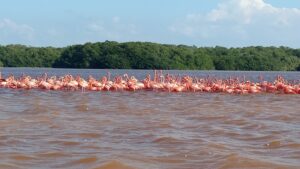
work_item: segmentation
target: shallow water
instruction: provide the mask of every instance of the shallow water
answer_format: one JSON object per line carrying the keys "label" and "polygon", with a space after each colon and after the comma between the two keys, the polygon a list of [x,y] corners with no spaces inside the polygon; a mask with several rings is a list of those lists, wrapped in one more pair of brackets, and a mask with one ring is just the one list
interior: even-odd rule
{"label": "shallow water", "polygon": [[[209,168],[300,168],[300,112],[299,95],[277,95],[273,94],[241,95],[198,93],[177,93],[140,91],[136,92],[85,92],[0,89],[0,168],[46,168],[127,169],[162,169]],[[183,74],[224,76],[245,75],[247,79],[254,78],[261,74],[269,78],[275,78],[277,74],[281,74],[290,79],[299,80],[299,74],[295,72],[234,72],[191,72],[177,71],[174,73]],[[106,74],[104,70],[34,69],[4,69],[3,73],[39,75],[45,72],[57,75],[67,73],[86,75],[91,74],[100,76]],[[148,72],[140,70],[128,72],[142,78]],[[129,71],[115,70],[109,70],[114,74],[121,74]]]}

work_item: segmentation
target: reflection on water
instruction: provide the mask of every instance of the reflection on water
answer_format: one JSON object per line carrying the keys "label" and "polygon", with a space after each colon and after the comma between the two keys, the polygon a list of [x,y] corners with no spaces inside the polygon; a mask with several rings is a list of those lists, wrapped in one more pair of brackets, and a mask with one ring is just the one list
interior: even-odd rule
{"label": "reflection on water", "polygon": [[133,92],[84,92],[25,90],[0,89],[0,168],[49,168],[126,169],[150,169],[157,168],[161,169],[201,168],[298,168],[300,164],[300,136],[299,95],[276,95],[272,94],[250,95],[235,95],[221,94],[150,92],[145,91]]}

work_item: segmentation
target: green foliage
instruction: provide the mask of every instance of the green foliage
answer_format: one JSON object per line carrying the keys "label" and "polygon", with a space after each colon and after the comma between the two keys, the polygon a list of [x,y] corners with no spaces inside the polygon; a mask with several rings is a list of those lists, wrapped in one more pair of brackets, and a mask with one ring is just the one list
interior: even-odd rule
{"label": "green foliage", "polygon": [[41,47],[42,48],[19,45],[14,45],[0,46],[0,66],[11,67],[50,67],[73,68],[97,68],[102,69],[106,68],[121,69],[174,69],[217,70],[278,70],[289,71],[300,70],[300,49],[293,49],[286,47],[269,47],[255,46],[240,48],[227,48],[219,46],[213,47],[201,47],[181,45],[170,45],[145,42],[132,42],[120,43],[112,41],[104,41],[106,42],[88,43],[81,45],[74,45],[63,48]]}
{"label": "green foliage", "polygon": [[7,67],[51,67],[56,59],[58,59],[62,50],[60,48],[44,47],[39,48],[33,47],[28,47],[21,45],[8,45],[6,46],[0,46],[0,60],[6,68]]}

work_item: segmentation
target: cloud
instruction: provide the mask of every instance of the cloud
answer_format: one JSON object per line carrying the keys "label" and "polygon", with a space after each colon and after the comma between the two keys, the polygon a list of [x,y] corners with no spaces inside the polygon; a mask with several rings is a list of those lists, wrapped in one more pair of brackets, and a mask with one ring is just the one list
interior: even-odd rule
{"label": "cloud", "polygon": [[101,23],[91,23],[87,26],[88,30],[95,32],[101,32],[105,31],[104,25],[103,27]]}
{"label": "cloud", "polygon": [[10,41],[13,39],[17,40],[21,42],[25,41],[29,41],[33,39],[34,35],[34,29],[28,25],[26,24],[21,24],[17,23],[10,19],[5,18],[5,19],[0,20],[0,34],[1,42],[4,41]]}
{"label": "cloud", "polygon": [[300,34],[298,34],[298,29],[300,26],[300,9],[294,8],[281,8],[275,7],[261,0],[223,0],[216,8],[206,13],[194,13],[188,14],[183,18],[179,19],[172,25],[168,28],[172,32],[184,36],[195,41],[208,41],[217,45],[231,46],[260,45],[268,46],[269,45],[284,45],[300,47]]}
{"label": "cloud", "polygon": [[120,21],[120,17],[116,16],[112,18],[113,22],[115,23],[119,23]]}
{"label": "cloud", "polygon": [[119,41],[123,41],[127,39],[129,39],[130,36],[133,36],[137,34],[138,33],[137,28],[135,24],[126,23],[122,22],[121,18],[117,16],[114,17],[113,16],[110,20],[102,21],[93,21],[88,24],[87,23],[86,29],[88,33],[93,34],[96,40],[97,38],[101,38],[101,40],[106,40],[106,39]]}

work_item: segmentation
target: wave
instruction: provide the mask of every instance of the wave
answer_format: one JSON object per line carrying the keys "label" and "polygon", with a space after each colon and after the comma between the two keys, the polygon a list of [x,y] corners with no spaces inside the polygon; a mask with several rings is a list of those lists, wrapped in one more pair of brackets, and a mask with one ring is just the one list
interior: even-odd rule
{"label": "wave", "polygon": [[97,167],[91,169],[137,169],[130,166],[119,161],[113,160],[111,161],[110,161],[104,164]]}

